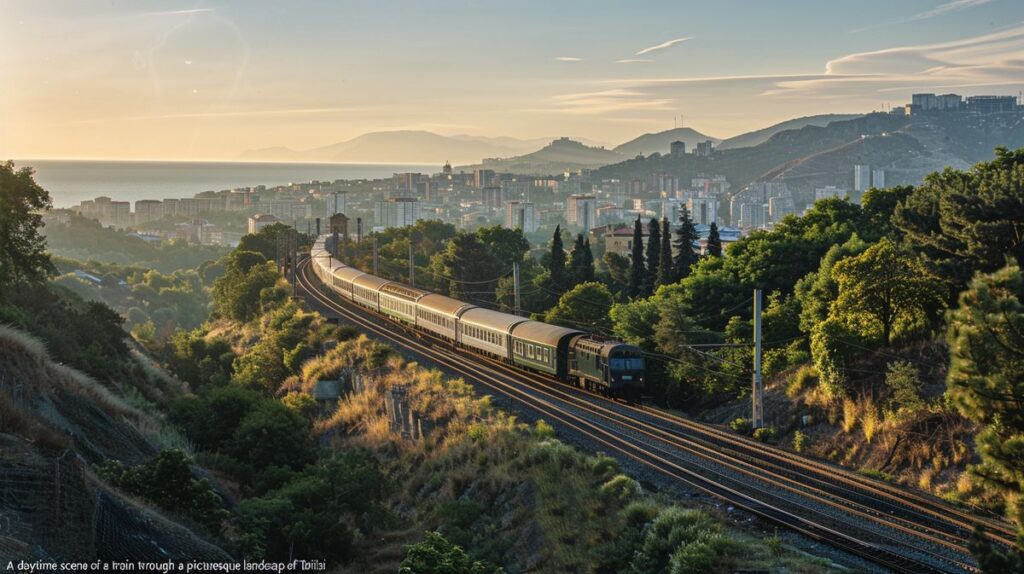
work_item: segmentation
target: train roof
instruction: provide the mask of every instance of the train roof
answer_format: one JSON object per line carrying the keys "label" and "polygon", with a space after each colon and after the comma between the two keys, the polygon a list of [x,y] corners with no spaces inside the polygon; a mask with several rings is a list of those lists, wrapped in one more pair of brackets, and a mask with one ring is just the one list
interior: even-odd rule
{"label": "train roof", "polygon": [[401,298],[412,301],[417,301],[425,296],[430,294],[430,292],[403,284],[396,282],[391,282],[385,284],[380,287],[380,292],[395,295]]}
{"label": "train roof", "polygon": [[[347,266],[345,266],[338,261],[338,267],[332,267],[332,275],[346,282],[351,282],[360,277],[367,274],[356,268]],[[332,260],[336,262],[338,260]]]}
{"label": "train roof", "polygon": [[356,286],[378,291],[380,287],[390,282],[390,281],[368,274],[364,273],[353,279],[353,286]]}
{"label": "train roof", "polygon": [[585,334],[581,331],[548,324],[536,321],[527,321],[517,325],[513,328],[512,335],[517,338],[556,347],[562,339],[568,336]]}
{"label": "train roof", "polygon": [[619,341],[598,341],[587,337],[577,341],[573,344],[578,347],[582,346],[591,352],[597,352],[603,357],[609,357],[611,353],[617,350],[630,350],[639,353],[641,352],[638,347]]}
{"label": "train roof", "polygon": [[417,302],[419,307],[451,317],[458,317],[459,313],[468,309],[475,308],[474,305],[449,297],[442,295],[432,293],[425,296]]}
{"label": "train roof", "polygon": [[512,327],[527,320],[521,317],[480,307],[472,307],[462,313],[459,318],[460,322],[467,323],[508,333]]}

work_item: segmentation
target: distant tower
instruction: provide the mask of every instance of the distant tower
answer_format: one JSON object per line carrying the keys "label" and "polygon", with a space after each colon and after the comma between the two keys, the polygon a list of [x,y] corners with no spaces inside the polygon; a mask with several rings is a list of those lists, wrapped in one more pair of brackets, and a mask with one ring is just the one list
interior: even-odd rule
{"label": "distant tower", "polygon": [[854,190],[858,192],[863,192],[868,190],[871,186],[871,167],[868,165],[858,164],[854,166]]}
{"label": "distant tower", "polygon": [[445,176],[450,177],[452,174],[452,167],[450,163],[447,160],[442,169],[442,174]]}

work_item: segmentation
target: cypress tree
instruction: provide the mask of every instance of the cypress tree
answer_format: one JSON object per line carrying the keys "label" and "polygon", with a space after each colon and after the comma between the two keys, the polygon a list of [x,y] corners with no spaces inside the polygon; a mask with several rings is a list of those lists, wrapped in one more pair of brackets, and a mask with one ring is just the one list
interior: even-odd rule
{"label": "cypress tree", "polygon": [[709,234],[707,242],[707,254],[714,257],[722,257],[722,246],[719,231],[716,223],[712,222],[710,225]]}
{"label": "cypress tree", "polygon": [[551,243],[550,264],[549,270],[552,288],[560,293],[563,292],[566,286],[566,256],[563,245],[561,234],[560,224],[554,232]]}
{"label": "cypress tree", "polygon": [[644,261],[644,253],[642,236],[643,232],[641,219],[639,217],[635,220],[631,256],[632,256],[630,276],[628,288],[628,294],[632,297],[636,298],[643,294],[646,273]]}
{"label": "cypress tree", "polygon": [[661,241],[660,258],[658,268],[657,284],[660,286],[673,283],[674,274],[672,258],[671,233],[670,226],[668,219],[663,217],[661,224]]}
{"label": "cypress tree", "polygon": [[569,256],[568,272],[570,285],[565,286],[568,288],[585,280],[584,261],[584,238],[582,233],[578,233]]}
{"label": "cypress tree", "polygon": [[645,256],[647,264],[647,269],[644,288],[647,295],[653,293],[657,285],[657,280],[659,273],[661,241],[660,232],[660,226],[657,218],[652,218],[648,224],[648,232],[649,238],[647,243]]}
{"label": "cypress tree", "polygon": [[675,247],[674,264],[675,282],[688,276],[692,265],[698,261],[699,256],[693,249],[693,244],[700,239],[694,224],[687,209],[683,207],[680,214],[679,225],[675,232]]}
{"label": "cypress tree", "polygon": [[581,270],[582,268],[581,281],[585,282],[594,280],[595,276],[595,267],[593,255],[590,244],[589,238],[587,238],[584,243],[582,254],[582,261]]}

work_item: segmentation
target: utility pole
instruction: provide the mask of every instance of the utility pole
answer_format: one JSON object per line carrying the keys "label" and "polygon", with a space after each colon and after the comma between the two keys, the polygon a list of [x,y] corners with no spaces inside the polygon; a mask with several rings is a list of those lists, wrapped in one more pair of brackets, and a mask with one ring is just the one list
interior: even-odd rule
{"label": "utility pole", "polygon": [[521,310],[520,297],[520,282],[519,263],[514,261],[513,266],[514,292],[514,315],[520,315]]}
{"label": "utility pole", "polygon": [[372,236],[373,262],[373,273],[375,276],[379,276],[378,271],[378,262],[377,239],[374,233]]}
{"label": "utility pole", "polygon": [[752,427],[755,429],[764,427],[763,398],[762,374],[761,369],[761,348],[762,342],[761,323],[762,301],[762,293],[761,289],[755,289],[753,298],[754,310],[754,367],[752,401]]}
{"label": "utility pole", "polygon": [[361,244],[362,236],[362,218],[357,216],[357,225],[356,229],[357,239],[357,243]]}

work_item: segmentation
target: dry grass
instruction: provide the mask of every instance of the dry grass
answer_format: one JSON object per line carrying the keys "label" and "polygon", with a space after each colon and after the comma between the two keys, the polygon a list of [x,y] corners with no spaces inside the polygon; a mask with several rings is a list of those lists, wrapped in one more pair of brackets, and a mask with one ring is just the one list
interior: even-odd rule
{"label": "dry grass", "polygon": [[850,433],[856,425],[860,411],[860,409],[856,401],[848,398],[843,400],[843,413],[842,428],[844,433]]}
{"label": "dry grass", "polygon": [[871,443],[874,437],[882,423],[877,409],[873,402],[869,401],[865,401],[860,410],[862,411],[861,420],[861,426],[867,443]]}

